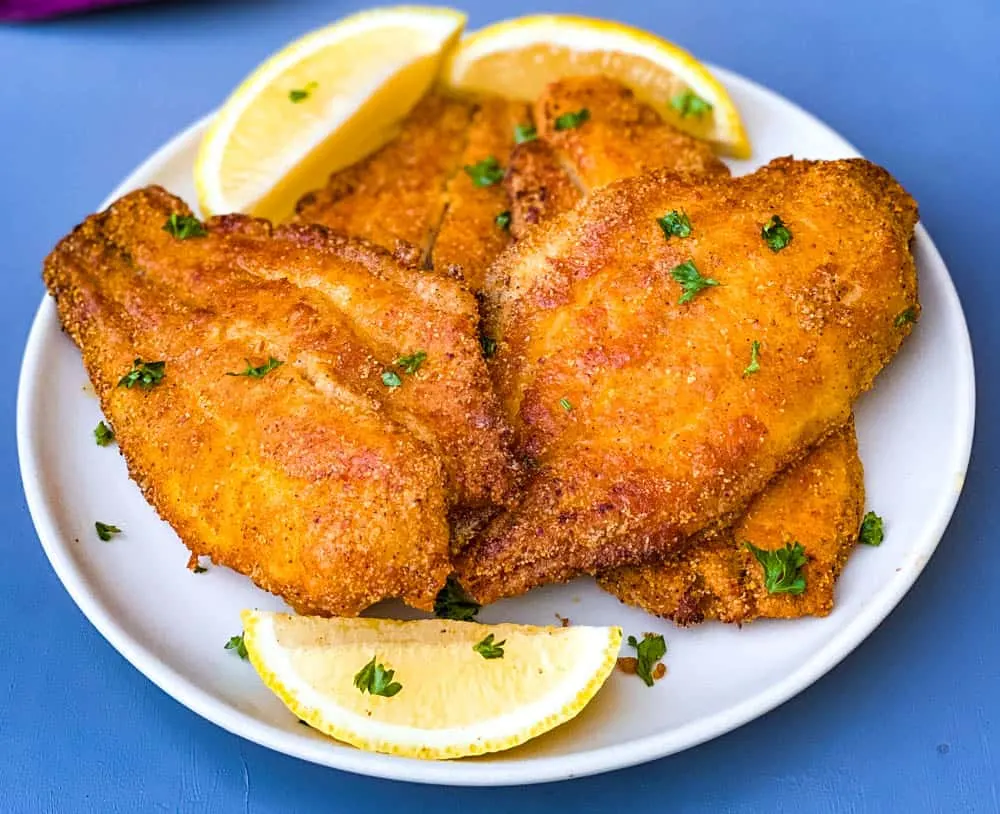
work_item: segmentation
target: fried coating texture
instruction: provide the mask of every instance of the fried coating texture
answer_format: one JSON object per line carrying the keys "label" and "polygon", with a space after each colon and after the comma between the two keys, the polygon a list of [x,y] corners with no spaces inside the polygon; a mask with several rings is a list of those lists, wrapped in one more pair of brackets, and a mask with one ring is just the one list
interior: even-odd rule
{"label": "fried coating texture", "polygon": [[[664,122],[652,108],[636,99],[631,90],[612,78],[597,76],[566,78],[550,84],[534,105],[534,116],[539,137],[553,146],[563,156],[563,164],[582,189],[591,190],[623,178],[657,169],[669,169],[674,173],[701,176],[727,176],[729,169],[713,152],[709,144],[694,138]],[[580,126],[560,128],[560,116],[586,110],[590,117]]]}
{"label": "fried coating texture", "polygon": [[[274,228],[266,221],[234,214],[208,221],[205,235],[179,240],[163,229],[170,214],[191,215],[184,203],[158,187],[133,192],[77,227],[46,259],[43,275],[66,330],[82,350],[84,363],[133,477],[153,506],[192,551],[250,576],[258,585],[284,597],[298,612],[350,615],[388,596],[428,609],[450,570],[447,513],[457,507],[489,505],[510,495],[512,471],[503,428],[478,347],[475,302],[457,283],[399,265],[388,253],[363,242],[332,236],[323,227],[292,225]],[[163,381],[148,390],[118,386],[135,359],[166,362]],[[284,363],[261,378],[233,375],[272,357]],[[418,371],[408,375],[394,360],[422,349],[428,356]],[[387,369],[399,373],[400,386],[387,388],[381,377]]]}
{"label": "fried coating texture", "polygon": [[[711,619],[740,624],[759,618],[796,618],[809,615],[826,616],[833,608],[835,583],[856,543],[864,506],[863,472],[852,422],[813,449],[807,456],[778,475],[751,503],[746,513],[732,527],[699,535],[685,550],[659,564],[640,567],[624,567],[599,574],[598,585],[625,602],[684,626]],[[807,585],[799,596],[788,593],[769,594],[765,587],[763,569],[746,547],[746,541],[767,551],[797,542],[803,546],[809,561],[801,568]]]}
{"label": "fried coating texture", "polygon": [[[627,87],[607,77],[574,77],[552,83],[538,99],[533,110],[538,140],[517,146],[512,154],[506,184],[511,203],[513,236],[519,240],[534,226],[570,208],[592,190],[618,180],[658,169],[695,177],[720,177],[730,174],[726,165],[716,157],[709,146],[664,122],[652,108],[639,101]],[[587,110],[589,118],[577,127],[559,129],[557,121],[561,115]]]}
{"label": "fried coating texture", "polygon": [[[663,169],[596,189],[581,205],[532,231],[497,260],[488,275],[487,331],[500,342],[494,371],[506,415],[515,418],[515,448],[535,466],[519,505],[498,518],[463,552],[456,565],[463,584],[481,603],[520,594],[534,586],[622,566],[657,562],[682,548],[690,537],[742,511],[776,474],[849,419],[853,400],[870,385],[912,327],[895,319],[907,308],[918,309],[916,275],[908,245],[918,216],[914,202],[884,170],[864,160],[813,162],[780,159],[748,176],[694,181]],[[691,260],[703,277],[719,281],[681,305],[682,288],[671,272]],[[762,239],[761,228],[777,213],[794,235],[788,247],[776,252]],[[688,238],[666,237],[656,220],[672,210],[687,214],[694,229]],[[753,341],[760,342],[760,371],[745,376]]]}
{"label": "fried coating texture", "polygon": [[305,195],[297,204],[295,222],[322,224],[342,234],[367,239],[390,250],[414,248],[424,264],[429,264],[430,248],[445,212],[447,183],[459,168],[474,107],[462,102],[434,94],[423,98],[405,120],[398,137],[362,161],[332,175],[325,187]]}
{"label": "fried coating texture", "polygon": [[446,211],[433,246],[432,265],[436,270],[459,269],[466,285],[474,292],[482,289],[487,267],[506,246],[510,237],[509,229],[497,223],[497,216],[509,211],[509,202],[503,184],[498,182],[487,186],[476,186],[465,167],[471,167],[484,160],[495,158],[503,167],[514,146],[514,129],[519,124],[531,121],[527,105],[496,99],[484,99],[476,107],[467,136],[465,149],[460,164],[462,168],[451,177],[446,188]]}

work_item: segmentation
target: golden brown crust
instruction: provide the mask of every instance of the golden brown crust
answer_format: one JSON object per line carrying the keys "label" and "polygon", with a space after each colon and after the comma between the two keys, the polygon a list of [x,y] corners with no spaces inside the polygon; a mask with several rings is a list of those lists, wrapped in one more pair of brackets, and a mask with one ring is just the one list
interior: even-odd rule
{"label": "golden brown crust", "polygon": [[[538,466],[519,506],[495,521],[458,561],[463,583],[481,602],[522,593],[534,585],[619,566],[659,561],[697,532],[742,508],[775,474],[848,419],[854,398],[869,386],[911,328],[893,324],[904,309],[917,306],[916,275],[908,246],[917,217],[915,203],[885,171],[863,160],[811,162],[780,159],[751,175],[732,179],[717,176],[698,184],[661,170],[595,190],[582,205],[533,231],[499,258],[490,271],[490,334],[501,341],[495,371],[506,414],[515,418],[516,446]],[[671,269],[689,260],[718,283],[683,305]],[[793,233],[791,245],[776,254],[762,240],[760,230],[773,214],[779,214]],[[688,239],[666,239],[656,220],[673,209],[687,213],[695,229]],[[743,376],[754,340],[761,342],[761,371]]]}
{"label": "golden brown crust", "polygon": [[344,170],[333,174],[323,188],[307,194],[297,203],[295,220],[301,223],[318,223],[346,235],[364,238],[392,250],[400,243],[416,247],[422,259],[427,261],[429,250],[445,210],[445,185],[458,169],[473,108],[468,104],[432,93],[418,104],[403,123],[399,136],[372,155]]}
{"label": "golden brown crust", "polygon": [[[535,104],[534,113],[539,137],[548,142],[563,156],[564,163],[582,189],[589,191],[623,178],[658,169],[668,169],[674,173],[708,177],[729,175],[728,167],[714,154],[708,142],[697,140],[664,122],[652,108],[637,100],[631,90],[613,79],[598,76],[567,78],[551,84]],[[579,126],[558,130],[556,121],[564,114],[578,112],[586,108],[590,117]]]}
{"label": "golden brown crust", "polygon": [[[447,512],[461,506],[488,506],[508,498],[513,476],[502,428],[478,347],[474,301],[457,283],[400,266],[382,249],[328,234],[323,228],[292,225],[274,229],[265,221],[237,215],[211,220],[207,236],[180,241],[162,229],[169,213],[191,214],[182,201],[155,187],[131,193],[75,229],[48,257],[43,274],[66,329],[83,351],[84,362],[134,478],[152,504],[194,552],[246,574],[305,613],[352,614],[385,597],[399,596],[417,607],[429,607],[449,570]],[[148,391],[116,387],[135,359],[167,362],[163,383]],[[394,390],[385,387],[380,376],[399,356],[419,350],[428,353],[423,367]],[[273,356],[285,364],[260,379],[226,376]]]}
{"label": "golden brown crust", "polygon": [[[745,623],[757,618],[795,618],[808,615],[825,616],[833,609],[835,583],[856,543],[864,505],[863,473],[852,422],[815,448],[807,456],[778,475],[751,503],[745,515],[729,528],[700,535],[686,549],[659,564],[640,567],[623,567],[598,575],[599,585],[626,603],[687,626],[710,618],[731,623]],[[744,544],[748,542],[767,551],[797,542],[804,547],[808,561],[802,570],[807,583],[803,594],[769,594],[765,588],[762,568]]]}
{"label": "golden brown crust", "polygon": [[505,247],[509,240],[509,230],[496,223],[497,216],[511,208],[502,182],[486,186],[476,186],[464,168],[494,157],[503,167],[514,145],[514,129],[517,124],[531,121],[527,105],[498,99],[484,99],[477,104],[466,138],[466,145],[457,171],[448,182],[446,192],[446,211],[433,245],[432,264],[436,270],[458,267],[467,286],[473,291],[479,291],[482,287],[487,267]]}
{"label": "golden brown crust", "polygon": [[510,200],[512,217],[511,232],[515,239],[521,239],[532,229],[545,220],[570,209],[582,199],[583,194],[563,165],[558,152],[549,142],[539,139],[518,145],[512,153],[505,183]]}

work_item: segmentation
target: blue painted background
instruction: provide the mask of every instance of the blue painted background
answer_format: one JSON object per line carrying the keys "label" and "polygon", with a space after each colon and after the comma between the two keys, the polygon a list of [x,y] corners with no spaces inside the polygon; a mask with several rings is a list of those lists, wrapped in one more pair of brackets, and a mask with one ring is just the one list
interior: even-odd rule
{"label": "blue painted background", "polygon": [[[547,9],[616,17],[660,32],[702,56],[768,85],[826,120],[871,158],[886,165],[919,200],[923,218],[951,268],[970,321],[979,373],[978,434],[965,493],[941,548],[907,599],[859,650],[811,689],[757,722],[682,755],[614,774],[544,787],[497,790],[446,790],[359,778],[302,763],[239,740],[196,717],[148,683],[93,630],[61,588],[43,555],[26,511],[17,472],[14,431],[16,373],[30,321],[42,291],[38,269],[46,251],[157,146],[215,105],[250,68],[289,39],[361,6],[354,2],[291,0],[218,2],[166,2],[41,25],[0,27],[0,421],[6,429],[0,437],[0,812],[308,812],[394,812],[416,810],[535,811],[1000,811],[1000,609],[1000,543],[997,514],[1000,456],[998,360],[1000,332],[1000,3],[995,0],[904,0],[627,2],[547,0]],[[470,27],[541,8],[529,0],[469,1]]]}

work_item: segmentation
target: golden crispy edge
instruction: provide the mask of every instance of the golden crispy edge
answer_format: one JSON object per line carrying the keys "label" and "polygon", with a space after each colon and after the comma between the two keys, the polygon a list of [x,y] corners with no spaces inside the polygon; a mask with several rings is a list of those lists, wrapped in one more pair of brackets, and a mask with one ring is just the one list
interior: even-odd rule
{"label": "golden crispy edge", "polygon": [[[621,600],[684,626],[711,619],[740,624],[759,618],[796,618],[809,615],[826,616],[833,608],[835,583],[857,541],[865,500],[863,470],[852,423],[831,435],[807,455],[780,474],[751,502],[745,514],[729,528],[700,535],[682,552],[656,565],[620,568],[598,575],[598,585]],[[768,550],[799,542],[809,559],[803,570],[807,588],[801,595],[767,593],[761,568],[744,543]]]}

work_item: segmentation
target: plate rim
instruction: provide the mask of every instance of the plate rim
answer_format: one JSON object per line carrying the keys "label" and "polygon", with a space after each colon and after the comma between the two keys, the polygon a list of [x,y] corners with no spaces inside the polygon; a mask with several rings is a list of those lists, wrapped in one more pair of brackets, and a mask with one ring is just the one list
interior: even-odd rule
{"label": "plate rim", "polygon": [[[59,327],[54,305],[47,293],[35,313],[25,346],[18,383],[16,414],[17,447],[23,491],[38,538],[59,580],[88,621],[134,667],[162,691],[203,718],[236,735],[273,750],[317,764],[371,777],[450,786],[507,786],[559,781],[625,768],[680,752],[725,734],[765,714],[804,691],[843,660],[873,632],[911,589],[942,539],[964,487],[974,438],[976,393],[974,360],[967,320],[948,267],[924,226],[918,223],[914,238],[944,270],[943,289],[947,305],[955,312],[963,351],[960,361],[967,387],[964,401],[958,393],[959,413],[950,450],[960,463],[961,486],[947,493],[925,538],[929,541],[908,573],[874,596],[866,612],[838,630],[821,650],[780,681],[726,709],[683,726],[627,742],[571,754],[496,763],[474,761],[423,761],[348,749],[330,749],[325,740],[299,737],[229,706],[162,661],[126,632],[96,595],[92,594],[68,557],[48,506],[39,464],[32,445],[35,420],[29,409],[38,402],[35,392],[42,382],[35,373],[49,333]],[[153,173],[172,158],[215,115],[211,112],[170,138],[117,185],[100,209],[134,186],[131,179]],[[775,97],[821,130],[845,143],[855,155],[861,155],[854,146],[820,119],[777,92],[732,71],[708,63],[709,69],[727,86]]]}

